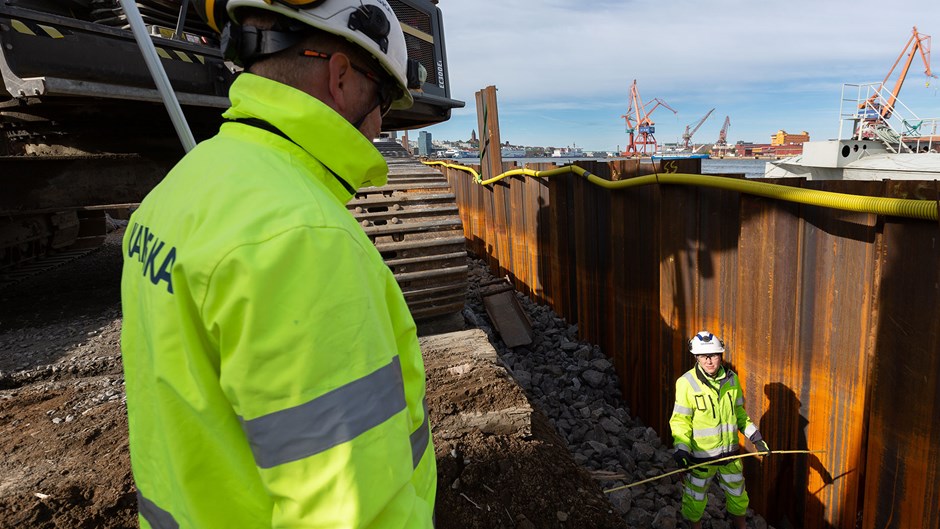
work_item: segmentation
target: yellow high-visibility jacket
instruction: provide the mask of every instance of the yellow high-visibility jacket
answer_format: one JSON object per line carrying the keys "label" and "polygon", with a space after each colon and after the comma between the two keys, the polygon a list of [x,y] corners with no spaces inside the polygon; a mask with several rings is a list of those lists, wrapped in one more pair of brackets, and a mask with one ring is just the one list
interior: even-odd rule
{"label": "yellow high-visibility jacket", "polygon": [[692,463],[702,463],[739,453],[738,431],[742,431],[753,443],[761,439],[761,435],[745,410],[743,392],[736,374],[722,366],[714,378],[709,378],[697,365],[676,380],[676,396],[674,410],[669,422],[674,442],[674,448],[684,450],[692,455]]}
{"label": "yellow high-visibility jacket", "polygon": [[231,106],[219,133],[191,151],[145,199],[129,222],[124,242],[122,351],[125,373],[132,468],[138,492],[142,528],[227,528],[318,527],[431,528],[436,488],[436,465],[425,402],[425,374],[413,319],[392,273],[345,205],[359,186],[385,184],[388,166],[370,141],[330,108],[299,90],[253,75],[241,74],[230,89]]}

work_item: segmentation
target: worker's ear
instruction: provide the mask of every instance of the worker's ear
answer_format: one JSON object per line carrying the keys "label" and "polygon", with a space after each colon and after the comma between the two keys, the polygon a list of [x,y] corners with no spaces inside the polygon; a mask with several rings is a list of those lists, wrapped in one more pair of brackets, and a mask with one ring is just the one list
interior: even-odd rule
{"label": "worker's ear", "polygon": [[351,102],[351,91],[353,87],[351,76],[354,74],[350,60],[344,53],[339,52],[332,54],[329,60],[329,91],[338,112],[343,114]]}

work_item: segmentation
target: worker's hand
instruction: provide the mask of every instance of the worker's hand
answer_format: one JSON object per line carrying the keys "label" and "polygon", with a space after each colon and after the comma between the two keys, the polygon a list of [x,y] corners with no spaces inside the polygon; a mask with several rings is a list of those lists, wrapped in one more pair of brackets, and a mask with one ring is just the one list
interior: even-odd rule
{"label": "worker's hand", "polygon": [[674,452],[673,457],[677,464],[679,468],[687,468],[690,466],[691,454],[684,450],[679,449]]}
{"label": "worker's hand", "polygon": [[768,455],[772,452],[769,447],[765,441],[762,439],[754,443],[757,450],[763,454]]}

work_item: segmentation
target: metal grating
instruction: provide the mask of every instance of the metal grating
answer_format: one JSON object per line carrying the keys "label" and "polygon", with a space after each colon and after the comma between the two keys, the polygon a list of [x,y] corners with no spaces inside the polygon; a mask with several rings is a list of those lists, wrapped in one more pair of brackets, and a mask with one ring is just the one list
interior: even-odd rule
{"label": "metal grating", "polygon": [[412,6],[406,4],[399,0],[388,0],[396,16],[402,24],[405,24],[428,34],[433,34],[432,27],[431,18],[429,14],[421,11]]}
{"label": "metal grating", "polygon": [[434,45],[419,38],[413,36],[409,34],[405,34],[405,39],[409,58],[414,59],[421,63],[428,72],[429,80],[433,79],[432,72],[437,72],[434,49]]}

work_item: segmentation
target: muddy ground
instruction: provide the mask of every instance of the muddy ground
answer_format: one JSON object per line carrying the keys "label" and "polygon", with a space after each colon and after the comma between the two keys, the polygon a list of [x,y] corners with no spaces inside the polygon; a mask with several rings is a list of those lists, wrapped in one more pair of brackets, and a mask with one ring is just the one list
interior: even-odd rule
{"label": "muddy ground", "polygon": [[[0,291],[0,527],[74,528],[137,528],[135,489],[130,471],[119,341],[121,319],[119,299],[120,263],[119,233],[113,233],[104,248],[40,277],[34,277]],[[495,352],[487,352],[485,340],[469,354],[467,344],[482,338],[472,333],[448,344],[432,338],[424,342],[429,375],[428,398],[439,469],[437,528],[626,527],[592,479],[575,464],[565,445],[539,411],[531,409],[523,392],[495,361]]]}

